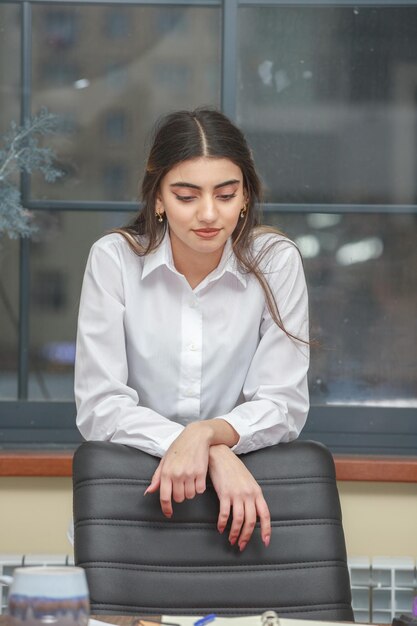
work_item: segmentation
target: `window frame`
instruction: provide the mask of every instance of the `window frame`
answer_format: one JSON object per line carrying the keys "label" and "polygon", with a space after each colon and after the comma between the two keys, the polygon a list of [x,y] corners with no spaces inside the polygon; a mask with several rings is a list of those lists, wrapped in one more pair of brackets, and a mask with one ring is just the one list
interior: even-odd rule
{"label": "window frame", "polygon": [[[30,272],[30,239],[22,238],[19,244],[19,308],[18,387],[16,400],[0,400],[0,448],[74,447],[82,440],[75,425],[75,403],[59,401],[33,401],[28,399],[29,372]],[[417,412],[415,408],[354,405],[312,405],[302,437],[316,439],[326,444],[333,452],[365,455],[380,454],[417,457]],[[358,0],[351,2],[335,0],[226,0],[122,0],[117,6],[173,6],[218,7],[221,12],[221,110],[232,119],[236,119],[237,98],[238,12],[240,7],[309,6],[357,7],[362,6],[388,6],[394,4],[392,0]],[[31,115],[32,19],[32,7],[38,4],[65,5],[114,5],[114,0],[7,0],[7,5],[19,5],[21,12],[21,55],[20,64],[21,80],[20,117],[22,123]],[[302,204],[268,203],[263,206],[264,212],[310,213],[413,214],[417,214],[417,205],[323,204]],[[30,177],[24,172],[19,180],[23,207],[31,211],[137,211],[138,204],[130,202],[99,202],[30,200]],[[417,6],[417,0],[402,0],[401,6]]]}

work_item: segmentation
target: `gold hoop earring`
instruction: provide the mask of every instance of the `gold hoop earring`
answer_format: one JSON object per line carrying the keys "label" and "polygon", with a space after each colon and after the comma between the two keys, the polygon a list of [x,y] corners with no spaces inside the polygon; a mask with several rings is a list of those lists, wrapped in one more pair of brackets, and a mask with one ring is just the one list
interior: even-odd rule
{"label": "gold hoop earring", "polygon": [[245,203],[241,210],[240,214],[240,218],[243,219],[244,219],[245,216],[247,211],[247,204],[245,201]]}
{"label": "gold hoop earring", "polygon": [[163,222],[163,217],[161,213],[157,212],[155,212],[155,216],[158,222],[161,223]]}

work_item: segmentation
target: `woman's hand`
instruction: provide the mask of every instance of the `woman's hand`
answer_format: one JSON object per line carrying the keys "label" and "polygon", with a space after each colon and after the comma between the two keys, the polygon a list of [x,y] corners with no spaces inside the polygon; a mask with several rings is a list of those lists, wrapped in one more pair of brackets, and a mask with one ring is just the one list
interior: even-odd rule
{"label": "woman's hand", "polygon": [[222,418],[194,422],[188,425],[171,445],[162,459],[152,478],[151,482],[144,494],[153,493],[159,488],[162,513],[167,517],[171,517],[173,512],[172,507],[172,498],[179,503],[205,491],[209,457],[210,446],[217,445],[221,443],[231,447],[237,443],[239,436],[233,427]]}
{"label": "woman's hand", "polygon": [[171,517],[173,513],[172,504],[172,498],[179,503],[192,498],[206,490],[206,478],[208,469],[209,449],[213,434],[212,430],[208,421],[190,423],[171,445],[160,462],[145,493],[154,493],[159,488],[162,513],[167,517]]}
{"label": "woman's hand", "polygon": [[213,445],[209,451],[209,473],[220,502],[220,508],[217,527],[220,533],[224,531],[232,509],[232,522],[228,540],[233,546],[237,541],[239,548],[242,552],[251,538],[258,516],[260,520],[262,542],[268,547],[270,541],[271,531],[270,512],[259,485],[255,479],[240,459],[226,445]]}

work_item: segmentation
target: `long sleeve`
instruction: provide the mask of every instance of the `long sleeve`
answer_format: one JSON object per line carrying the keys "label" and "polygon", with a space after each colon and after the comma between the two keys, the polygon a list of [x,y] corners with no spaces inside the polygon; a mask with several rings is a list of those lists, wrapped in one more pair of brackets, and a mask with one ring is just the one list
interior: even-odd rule
{"label": "long sleeve", "polygon": [[[114,246],[97,243],[91,250],[84,277],[80,303],[77,338],[75,373],[75,393],[77,408],[77,425],[82,435],[89,440],[106,440],[133,446],[156,456],[163,456],[169,446],[183,430],[183,426],[163,416],[151,409],[139,405],[138,393],[128,385],[128,365],[124,324],[125,304],[123,276],[117,250]],[[138,328],[138,332],[147,332],[146,328]]]}
{"label": "long sleeve", "polygon": [[[241,437],[233,450],[238,454],[244,453],[282,442],[287,442],[297,438],[305,423],[309,407],[307,375],[309,360],[309,346],[289,337],[274,323],[266,305],[260,330],[260,341],[248,370],[243,389],[244,402],[226,414],[218,416],[231,424]],[[289,243],[285,250],[279,253],[279,260],[271,262],[266,276],[274,294],[286,331],[308,342],[308,298],[301,258],[296,248]]]}

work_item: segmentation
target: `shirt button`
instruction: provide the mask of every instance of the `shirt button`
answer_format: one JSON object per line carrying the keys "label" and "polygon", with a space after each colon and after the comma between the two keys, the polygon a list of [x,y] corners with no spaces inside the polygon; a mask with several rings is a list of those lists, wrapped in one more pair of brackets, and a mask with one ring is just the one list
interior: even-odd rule
{"label": "shirt button", "polygon": [[187,396],[191,397],[193,394],[193,392],[191,388],[187,388],[185,393],[186,393]]}
{"label": "shirt button", "polygon": [[198,348],[196,344],[192,343],[191,345],[190,343],[189,349],[192,351],[196,351]]}
{"label": "shirt button", "polygon": [[189,304],[190,308],[191,308],[195,309],[197,306],[197,302],[194,300],[190,301]]}

